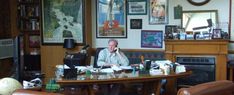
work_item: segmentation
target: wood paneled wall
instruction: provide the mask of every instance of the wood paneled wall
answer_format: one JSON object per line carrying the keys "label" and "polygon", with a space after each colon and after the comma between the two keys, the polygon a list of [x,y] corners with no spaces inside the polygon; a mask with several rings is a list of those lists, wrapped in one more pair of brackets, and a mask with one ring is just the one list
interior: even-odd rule
{"label": "wood paneled wall", "polygon": [[[55,66],[59,64],[63,64],[63,59],[66,51],[67,50],[62,47],[64,46],[59,45],[55,45],[51,46],[47,45],[42,45],[41,48],[41,63],[42,73],[46,74],[45,75],[45,82],[48,82],[49,79],[54,77],[55,76],[54,74],[55,70]],[[92,27],[91,22],[91,0],[84,0],[85,2],[85,24],[85,38],[86,44],[92,45],[92,35],[91,30],[92,32],[91,25]],[[80,50],[83,46],[75,46],[77,47],[73,49],[73,52],[76,52]]]}

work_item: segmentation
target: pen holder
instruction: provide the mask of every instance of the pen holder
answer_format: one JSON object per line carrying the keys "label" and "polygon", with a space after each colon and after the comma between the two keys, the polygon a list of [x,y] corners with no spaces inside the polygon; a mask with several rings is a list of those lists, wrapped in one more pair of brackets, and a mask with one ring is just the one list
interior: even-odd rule
{"label": "pen holder", "polygon": [[150,70],[151,66],[151,61],[149,60],[145,60],[145,68],[147,71]]}

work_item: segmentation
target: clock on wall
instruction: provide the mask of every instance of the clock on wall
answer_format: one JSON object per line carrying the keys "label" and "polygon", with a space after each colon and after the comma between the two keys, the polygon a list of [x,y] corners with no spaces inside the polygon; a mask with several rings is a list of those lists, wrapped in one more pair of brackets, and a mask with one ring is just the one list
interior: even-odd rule
{"label": "clock on wall", "polygon": [[205,4],[209,2],[211,0],[186,0],[191,4],[196,6],[200,6]]}

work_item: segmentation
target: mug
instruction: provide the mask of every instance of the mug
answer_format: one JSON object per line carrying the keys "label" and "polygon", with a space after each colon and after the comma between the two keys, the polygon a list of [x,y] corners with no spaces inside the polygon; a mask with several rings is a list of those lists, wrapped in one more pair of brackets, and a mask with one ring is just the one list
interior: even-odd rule
{"label": "mug", "polygon": [[151,66],[151,61],[149,60],[145,60],[145,68],[146,70],[150,70]]}

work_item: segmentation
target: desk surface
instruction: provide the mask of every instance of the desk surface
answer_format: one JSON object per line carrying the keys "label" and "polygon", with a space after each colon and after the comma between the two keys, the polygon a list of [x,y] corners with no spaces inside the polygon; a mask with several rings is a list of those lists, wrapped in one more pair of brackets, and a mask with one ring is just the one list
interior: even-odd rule
{"label": "desk surface", "polygon": [[[175,79],[191,75],[192,73],[192,71],[189,71],[181,73],[177,74],[161,75],[156,75],[152,76],[148,74],[139,74],[138,76],[128,77],[118,78],[100,79],[86,79],[82,80],[66,79],[57,80],[57,83],[61,85],[88,85],[89,87],[89,95],[94,95],[92,89],[92,85],[95,84],[105,84],[122,83],[143,83],[144,87],[143,88],[143,95],[148,95],[148,87],[153,84],[154,88],[154,92],[156,95],[160,95],[161,83],[160,79]],[[176,92],[176,90],[172,90],[174,91],[169,91],[170,93],[174,93],[169,95],[174,95]],[[176,89],[175,87],[174,89]]]}
{"label": "desk surface", "polygon": [[63,79],[55,81],[59,84],[64,85],[84,84],[101,84],[116,83],[131,82],[151,81],[164,79],[173,78],[178,78],[187,76],[192,74],[192,71],[188,71],[186,72],[181,73],[177,74],[163,75],[156,75],[152,76],[148,74],[139,74],[139,76],[135,77],[129,77],[117,78],[101,79],[89,79],[81,80],[67,79]]}

